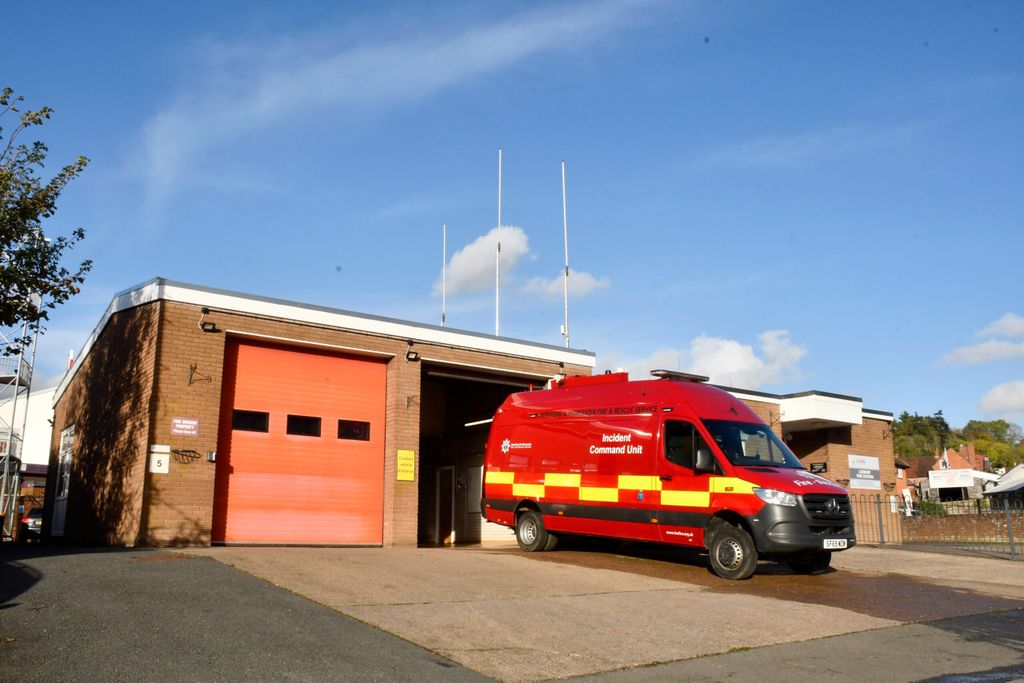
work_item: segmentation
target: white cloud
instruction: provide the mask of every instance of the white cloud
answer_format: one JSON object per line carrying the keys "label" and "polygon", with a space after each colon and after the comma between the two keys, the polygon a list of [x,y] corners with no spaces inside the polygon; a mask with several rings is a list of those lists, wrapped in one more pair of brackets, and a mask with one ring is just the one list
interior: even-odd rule
{"label": "white cloud", "polygon": [[[970,365],[1024,357],[1024,342],[1014,342],[1003,339],[992,339],[976,344],[957,348],[943,355],[939,362]],[[1024,318],[1011,312],[1006,314],[977,332],[975,337],[1002,337],[1007,338],[1024,337]]]}
{"label": "white cloud", "polygon": [[1019,419],[1024,417],[1024,380],[1018,380],[997,385],[988,391],[980,400],[979,407],[982,411],[1012,419]]}
{"label": "white cloud", "polygon": [[976,345],[961,347],[945,354],[941,359],[942,363],[976,364],[1019,357],[1024,357],[1024,343],[1017,343],[999,340],[991,340]]}
{"label": "white cloud", "polygon": [[1003,317],[987,326],[975,334],[979,337],[993,337],[997,336],[1008,337],[1024,337],[1024,318],[1013,313],[1007,313]]}
{"label": "white cloud", "polygon": [[846,125],[822,131],[799,133],[787,136],[764,137],[723,147],[703,159],[704,164],[713,166],[794,167],[809,163],[823,157],[832,158],[888,147],[909,136],[916,134],[918,127],[901,125],[873,129],[858,125]]}
{"label": "white cloud", "polygon": [[790,341],[789,334],[787,330],[771,330],[762,333],[758,336],[764,356],[769,365],[778,369],[780,375],[786,374],[795,369],[798,364],[807,353],[806,347],[795,344]]}
{"label": "white cloud", "polygon": [[[492,228],[489,232],[481,236],[454,254],[448,263],[446,278],[447,294],[452,294],[481,292],[494,287],[495,281],[496,252],[498,236],[498,228]],[[511,275],[520,259],[529,253],[528,237],[521,228],[514,226],[504,226],[501,231],[501,270],[503,278]],[[434,287],[435,293],[440,293],[440,280]]]}
{"label": "white cloud", "polygon": [[760,356],[754,351],[753,347],[733,340],[702,336],[691,342],[692,361],[691,366],[693,372],[710,376],[712,382],[743,388],[755,389],[763,385],[797,377],[798,373],[797,365],[806,354],[806,349],[791,342],[787,330],[771,330],[758,335],[762,352]]}
{"label": "white cloud", "polygon": [[799,363],[807,353],[806,348],[792,342],[786,330],[771,330],[759,334],[760,354],[750,345],[734,340],[702,335],[692,340],[688,350],[669,348],[659,349],[646,358],[624,364],[633,379],[647,378],[651,369],[679,370],[709,376],[711,382],[739,388],[756,389],[766,384],[795,380],[800,376]]}
{"label": "white cloud", "polygon": [[650,371],[656,369],[663,369],[677,371],[686,371],[686,364],[689,358],[688,352],[672,348],[662,348],[654,352],[646,358],[622,362],[620,354],[610,354],[605,357],[607,365],[603,365],[602,369],[614,370],[625,369],[629,374],[631,379],[637,380],[642,379],[650,379]]}
{"label": "white cloud", "polygon": [[287,36],[272,44],[261,37],[258,50],[250,44],[212,45],[191,71],[196,75],[170,106],[154,115],[144,126],[141,167],[146,185],[146,202],[150,211],[162,204],[184,178],[201,167],[200,161],[223,142],[241,139],[275,127],[301,125],[301,121],[338,109],[356,116],[416,100],[512,66],[546,51],[565,51],[599,43],[638,20],[642,10],[653,4],[648,0],[607,0],[597,3],[580,3],[525,12],[495,24],[472,26],[454,34],[438,26],[415,37],[395,37],[389,42],[354,44],[350,37],[337,38],[327,51],[321,36]]}
{"label": "white cloud", "polygon": [[[610,286],[610,281],[607,277],[598,278],[586,272],[576,271],[570,268],[570,275],[568,285],[569,297],[574,298],[582,297],[596,290]],[[551,298],[561,298],[564,294],[564,277],[560,275],[552,279],[540,277],[535,277],[526,282],[523,288],[524,293]]]}

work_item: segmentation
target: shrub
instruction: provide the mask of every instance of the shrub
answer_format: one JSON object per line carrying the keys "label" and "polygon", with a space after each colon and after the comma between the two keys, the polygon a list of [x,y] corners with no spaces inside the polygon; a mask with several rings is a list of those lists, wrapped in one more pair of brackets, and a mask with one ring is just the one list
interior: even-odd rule
{"label": "shrub", "polygon": [[918,508],[921,512],[922,515],[946,515],[947,513],[946,509],[939,502],[925,498],[924,500],[919,501]]}

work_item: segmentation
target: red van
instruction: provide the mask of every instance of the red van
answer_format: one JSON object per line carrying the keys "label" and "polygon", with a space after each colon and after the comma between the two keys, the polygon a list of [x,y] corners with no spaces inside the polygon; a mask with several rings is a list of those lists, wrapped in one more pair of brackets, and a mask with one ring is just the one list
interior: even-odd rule
{"label": "red van", "polygon": [[723,578],[744,579],[753,575],[759,558],[783,560],[799,573],[816,573],[829,567],[832,552],[852,547],[856,543],[849,499],[845,488],[804,469],[798,458],[744,403],[722,390],[704,383],[707,378],[665,371],[652,372],[661,379],[631,382],[625,373],[566,378],[553,383],[549,389],[512,394],[496,412],[488,439],[481,509],[487,520],[515,528],[518,543],[526,551],[551,550],[562,533],[666,543],[707,548],[712,570]]}

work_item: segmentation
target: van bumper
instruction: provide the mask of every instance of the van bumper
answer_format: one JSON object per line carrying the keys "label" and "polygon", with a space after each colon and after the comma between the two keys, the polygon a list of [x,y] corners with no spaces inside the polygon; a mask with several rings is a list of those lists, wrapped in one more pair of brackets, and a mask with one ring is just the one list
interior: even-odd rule
{"label": "van bumper", "polygon": [[[856,544],[852,515],[842,519],[821,520],[812,518],[806,511],[801,503],[795,506],[765,505],[758,513],[747,519],[751,528],[758,551],[763,555],[801,553],[809,551],[839,550],[851,548]],[[831,541],[830,545],[836,545],[836,541],[846,541],[846,548],[826,547],[826,540]]]}

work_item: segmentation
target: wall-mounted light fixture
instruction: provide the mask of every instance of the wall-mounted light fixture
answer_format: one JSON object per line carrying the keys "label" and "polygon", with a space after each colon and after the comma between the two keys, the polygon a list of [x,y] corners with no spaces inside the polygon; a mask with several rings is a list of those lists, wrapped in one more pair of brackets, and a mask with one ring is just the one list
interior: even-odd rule
{"label": "wall-mounted light fixture", "polygon": [[201,310],[202,315],[198,323],[199,329],[204,332],[217,332],[218,330],[214,322],[208,322],[204,320],[206,315],[208,315],[210,311],[208,307],[202,307]]}
{"label": "wall-mounted light fixture", "polygon": [[420,354],[412,349],[413,343],[410,339],[408,342],[408,347],[405,356],[407,361],[412,362],[418,361],[420,358]]}

